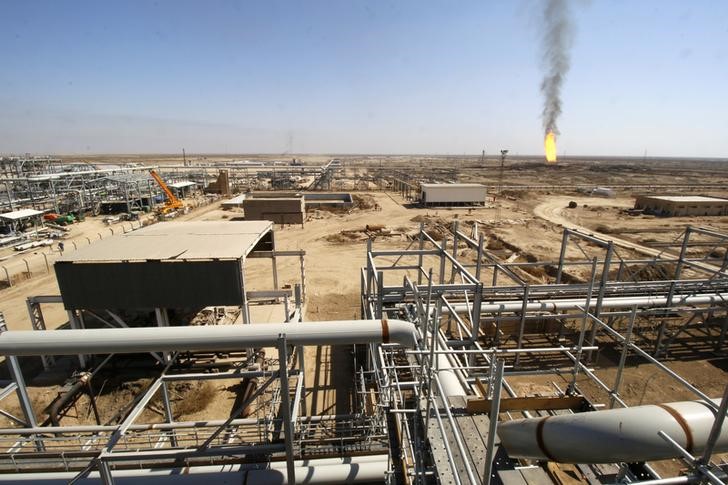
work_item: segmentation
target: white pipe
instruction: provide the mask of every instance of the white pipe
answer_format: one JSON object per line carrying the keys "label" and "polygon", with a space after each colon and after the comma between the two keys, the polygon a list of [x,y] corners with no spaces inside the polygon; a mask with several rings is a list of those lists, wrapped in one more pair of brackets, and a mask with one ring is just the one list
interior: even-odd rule
{"label": "white pipe", "polygon": [[[644,307],[665,306],[669,299],[665,296],[642,296],[640,297],[608,297],[602,299],[602,308],[627,308],[635,306]],[[578,298],[574,299],[563,299],[535,300],[526,304],[526,311],[532,312],[537,311],[551,312],[562,310],[576,309],[578,307],[584,307],[587,303],[587,298]],[[728,293],[705,295],[694,295],[690,296],[677,294],[673,295],[672,302],[676,304],[690,304],[723,303],[728,299]],[[516,312],[520,312],[523,308],[522,301],[505,301],[482,304],[480,313]],[[457,312],[470,311],[472,305],[464,303],[454,303],[453,307]],[[594,309],[599,301],[595,298],[591,298],[590,307]],[[448,308],[443,308],[443,313],[449,312]]]}
{"label": "white pipe", "polygon": [[48,331],[7,331],[0,334],[0,355],[64,355],[114,353],[129,353],[163,351],[220,351],[256,347],[268,347],[277,345],[278,338],[284,335],[289,345],[322,345],[384,343],[396,343],[413,348],[416,343],[416,329],[412,323],[398,320],[344,320],[339,321],[237,325],[213,326],[153,327],[110,329],[91,329]]}
{"label": "white pipe", "polygon": [[[437,362],[438,375],[445,395],[449,398],[455,396],[464,396],[468,394],[464,388],[453,367],[453,363],[450,361],[451,355],[442,353],[434,355]],[[436,344],[436,350],[447,350],[447,346],[445,341],[440,332],[438,332]]]}
{"label": "white pipe", "polygon": [[[505,449],[512,458],[526,458],[536,460],[546,460],[564,463],[606,463],[662,460],[681,456],[678,452],[658,435],[658,431],[663,431],[695,456],[703,452],[715,419],[715,411],[703,401],[686,401],[666,404],[652,405],[510,421],[498,425],[498,434]],[[728,451],[728,420],[722,428],[714,449],[715,453]]]}
{"label": "white pipe", "polygon": [[[183,468],[118,470],[112,472],[114,483],[123,485],[142,483],[151,485],[160,484],[197,484],[206,485],[213,484],[282,485],[287,484],[285,462],[274,462],[263,464],[254,464],[206,466],[196,466]],[[309,484],[326,485],[383,482],[388,468],[388,459],[386,455],[371,455],[354,457],[299,461],[295,462],[296,484]],[[62,473],[36,473],[0,474],[0,484],[17,484],[37,483],[43,485],[65,484],[76,476],[75,472]],[[88,477],[77,482],[81,485],[102,484],[99,472],[91,472]]]}
{"label": "white pipe", "polygon": [[[357,463],[311,467],[297,467],[295,473],[295,484],[307,484],[330,485],[362,483],[384,483],[388,464],[387,460],[377,462]],[[281,469],[270,469],[266,470],[252,470],[246,473],[245,485],[289,485],[286,475],[286,471]]]}

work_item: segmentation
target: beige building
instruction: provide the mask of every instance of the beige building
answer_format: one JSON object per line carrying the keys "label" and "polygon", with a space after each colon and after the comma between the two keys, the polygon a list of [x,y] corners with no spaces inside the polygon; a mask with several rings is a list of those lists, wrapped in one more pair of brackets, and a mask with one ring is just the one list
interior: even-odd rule
{"label": "beige building", "polygon": [[420,186],[421,192],[420,199],[422,204],[426,206],[476,205],[484,205],[487,194],[487,187],[481,184],[467,183],[457,183],[453,184],[439,183],[422,183]]}
{"label": "beige building", "polygon": [[663,216],[715,216],[728,215],[728,199],[697,195],[699,196],[637,196],[635,204],[635,209],[640,209],[647,213]]}
{"label": "beige building", "polygon": [[303,224],[306,217],[304,200],[303,197],[286,197],[282,198],[264,197],[257,198],[248,196],[243,200],[243,207],[246,220],[263,220],[272,221],[277,224]]}

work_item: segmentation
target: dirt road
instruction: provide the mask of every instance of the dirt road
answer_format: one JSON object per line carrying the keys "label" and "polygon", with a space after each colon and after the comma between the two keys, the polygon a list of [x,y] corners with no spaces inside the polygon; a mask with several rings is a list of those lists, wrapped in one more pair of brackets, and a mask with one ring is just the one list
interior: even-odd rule
{"label": "dirt road", "polygon": [[566,228],[584,232],[606,240],[611,241],[618,246],[633,250],[642,254],[653,257],[676,257],[678,256],[664,250],[658,250],[624,239],[608,234],[601,233],[583,225],[574,222],[568,218],[568,205],[570,201],[574,201],[580,205],[588,204],[589,206],[608,207],[619,207],[628,208],[633,206],[631,199],[603,199],[587,197],[580,198],[570,197],[554,197],[540,204],[534,208],[534,215],[548,221],[562,226]]}

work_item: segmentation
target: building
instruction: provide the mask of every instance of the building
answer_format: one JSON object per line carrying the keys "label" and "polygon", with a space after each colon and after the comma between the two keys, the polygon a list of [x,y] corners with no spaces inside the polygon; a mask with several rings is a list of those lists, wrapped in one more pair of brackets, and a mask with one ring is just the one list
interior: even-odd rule
{"label": "building", "polygon": [[168,184],[169,188],[174,192],[177,197],[181,198],[185,198],[190,196],[195,189],[195,187],[198,185],[194,182],[186,180]]}
{"label": "building", "polygon": [[33,209],[22,209],[14,211],[0,214],[0,233],[8,234],[7,233],[21,232],[28,227],[39,227],[43,225],[41,218],[44,212]]}
{"label": "building", "polygon": [[128,309],[187,308],[217,305],[244,305],[246,300],[244,285],[244,259],[253,253],[260,252],[267,254],[275,251],[274,238],[271,222],[194,221],[161,223],[99,241],[66,254],[55,263],[55,270],[64,306],[68,310],[115,308]]}
{"label": "building", "polygon": [[255,196],[253,197],[247,196],[243,202],[243,207],[246,220],[259,220],[272,221],[278,224],[303,224],[306,217],[305,205],[303,197],[265,197]]}
{"label": "building", "polygon": [[635,208],[642,210],[646,213],[653,214],[660,216],[715,216],[728,215],[728,199],[706,196],[648,196],[644,195],[636,197]]}
{"label": "building", "polygon": [[442,183],[424,183],[420,185],[420,200],[423,205],[428,206],[444,206],[467,205],[484,205],[487,194],[487,187],[481,184],[467,183],[441,184]]}

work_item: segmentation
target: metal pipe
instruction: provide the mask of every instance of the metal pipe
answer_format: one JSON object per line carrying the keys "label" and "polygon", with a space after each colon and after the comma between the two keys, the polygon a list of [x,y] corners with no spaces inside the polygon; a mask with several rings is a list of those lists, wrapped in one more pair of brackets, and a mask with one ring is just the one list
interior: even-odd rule
{"label": "metal pipe", "polygon": [[[180,468],[113,470],[114,483],[127,484],[151,481],[155,483],[199,483],[203,481],[210,483],[245,483],[249,485],[262,484],[284,485],[288,483],[285,479],[285,468],[280,468],[285,462],[250,464],[193,466]],[[344,458],[296,461],[297,484],[341,484],[383,482],[388,468],[387,455],[372,455]],[[0,483],[36,483],[44,485],[66,484],[76,473],[24,473],[0,475]],[[93,472],[82,482],[92,484],[102,483],[98,472]]]}
{"label": "metal pipe", "polygon": [[278,336],[285,335],[287,342],[292,345],[338,345],[374,343],[396,343],[414,348],[416,341],[416,330],[413,324],[404,320],[347,320],[290,324],[281,323],[269,324],[186,327],[153,327],[110,329],[93,329],[50,331],[7,331],[0,334],[0,354],[17,356],[36,355],[61,355],[115,353],[133,353],[159,351],[219,351],[255,347],[271,347],[277,345]]}
{"label": "metal pipe", "polygon": [[[510,457],[552,461],[564,463],[605,463],[661,460],[680,456],[678,452],[658,435],[658,431],[664,431],[689,452],[693,454],[704,452],[715,418],[715,411],[704,401],[687,401],[665,404],[640,406],[629,408],[518,420],[502,423],[499,427],[499,436]],[[716,439],[713,451],[718,453],[728,451],[728,424],[724,424]],[[721,400],[712,400],[717,404]]]}
{"label": "metal pipe", "polygon": [[[667,296],[641,296],[637,297],[605,297],[602,301],[602,308],[624,308],[636,306],[647,307],[664,306],[668,301]],[[529,312],[541,311],[546,312],[574,309],[587,304],[587,298],[580,298],[576,299],[562,299],[536,300],[529,302],[524,309]],[[716,293],[707,295],[673,295],[673,303],[689,305],[711,303],[724,303],[728,298],[728,293]],[[481,309],[481,313],[514,312],[520,312],[523,308],[523,302],[510,300],[501,302],[483,303]],[[451,306],[457,311],[471,311],[471,305],[462,303],[455,303]],[[589,308],[596,307],[596,301],[592,301]],[[448,309],[443,309],[443,313],[447,313]]]}

